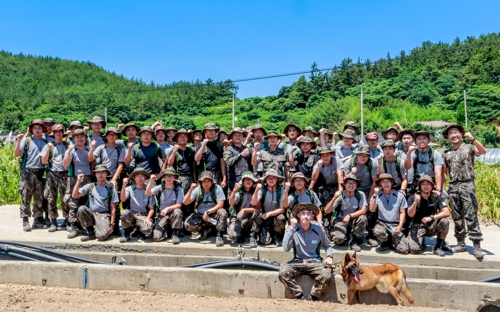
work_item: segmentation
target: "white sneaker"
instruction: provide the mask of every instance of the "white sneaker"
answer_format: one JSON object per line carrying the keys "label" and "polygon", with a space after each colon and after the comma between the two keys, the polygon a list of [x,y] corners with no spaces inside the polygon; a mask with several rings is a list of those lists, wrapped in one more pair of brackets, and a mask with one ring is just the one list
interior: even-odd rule
{"label": "white sneaker", "polygon": [[202,235],[198,232],[192,232],[191,235],[191,239],[196,240],[200,238],[201,236]]}

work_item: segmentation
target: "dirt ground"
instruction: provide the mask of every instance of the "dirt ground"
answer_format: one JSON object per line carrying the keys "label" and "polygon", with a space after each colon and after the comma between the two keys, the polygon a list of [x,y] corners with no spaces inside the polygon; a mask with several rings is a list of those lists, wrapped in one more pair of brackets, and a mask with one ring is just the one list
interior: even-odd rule
{"label": "dirt ground", "polygon": [[104,311],[108,312],[121,311],[215,311],[240,311],[244,312],[253,311],[295,311],[299,309],[307,311],[329,311],[334,310],[367,312],[406,311],[412,312],[427,311],[457,311],[448,309],[436,309],[417,307],[401,307],[382,305],[357,305],[348,307],[336,303],[298,301],[286,299],[262,299],[226,297],[222,298],[183,294],[156,293],[123,291],[100,291],[20,285],[0,285],[0,310],[5,311]]}

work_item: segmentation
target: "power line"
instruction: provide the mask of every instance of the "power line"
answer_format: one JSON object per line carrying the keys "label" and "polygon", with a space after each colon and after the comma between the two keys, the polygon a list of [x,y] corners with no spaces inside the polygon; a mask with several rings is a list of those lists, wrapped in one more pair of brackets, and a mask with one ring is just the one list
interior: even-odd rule
{"label": "power line", "polygon": [[[139,93],[146,92],[163,91],[187,88],[200,87],[207,87],[211,85],[205,84],[199,84],[167,86],[159,88],[149,89],[126,90],[101,92],[83,93],[74,93],[29,95],[0,95],[0,98],[9,98],[13,99],[20,98],[42,98],[55,97],[78,96],[86,96],[109,95],[118,94]],[[468,47],[454,48],[428,53],[418,53],[404,56],[404,60],[418,58],[435,55],[455,52],[460,51],[470,50],[482,47],[500,45],[500,42],[492,42],[488,43]],[[296,72],[247,78],[231,80],[226,80],[227,82],[238,83],[259,80],[278,78],[283,77],[307,74],[311,72],[310,70]],[[352,63],[346,67],[349,68],[356,66],[365,66],[365,63]],[[322,69],[318,69],[319,72],[330,71],[338,67],[336,66]],[[397,60],[401,61],[403,58],[397,57],[389,60]]]}

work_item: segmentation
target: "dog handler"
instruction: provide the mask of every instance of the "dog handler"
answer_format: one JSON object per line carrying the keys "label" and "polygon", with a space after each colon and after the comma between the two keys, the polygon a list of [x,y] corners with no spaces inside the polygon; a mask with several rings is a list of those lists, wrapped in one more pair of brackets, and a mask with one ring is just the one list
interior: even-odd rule
{"label": "dog handler", "polygon": [[315,204],[302,203],[294,206],[292,213],[293,217],[290,221],[290,226],[286,229],[283,241],[283,249],[288,252],[293,248],[294,252],[294,258],[290,261],[281,265],[279,272],[279,278],[289,293],[293,294],[296,299],[303,300],[305,299],[301,288],[295,278],[302,275],[307,275],[315,280],[308,300],[316,301],[326,293],[331,279],[331,274],[329,270],[323,266],[322,259],[319,254],[319,245],[323,246],[327,254],[326,265],[332,265],[333,252],[329,238],[321,226],[311,223],[312,219],[319,214],[319,209]]}

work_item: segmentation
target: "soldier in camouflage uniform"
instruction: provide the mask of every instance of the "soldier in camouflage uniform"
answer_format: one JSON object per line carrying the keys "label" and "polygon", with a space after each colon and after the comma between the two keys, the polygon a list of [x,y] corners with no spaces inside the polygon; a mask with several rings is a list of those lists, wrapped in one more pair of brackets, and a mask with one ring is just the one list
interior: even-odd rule
{"label": "soldier in camouflage uniform", "polygon": [[305,300],[303,292],[295,277],[306,275],[316,280],[307,299],[312,301],[316,301],[324,295],[327,291],[332,278],[330,270],[324,267],[319,252],[320,244],[325,249],[327,256],[325,261],[326,265],[331,266],[332,262],[333,252],[330,241],[327,235],[322,227],[311,223],[311,221],[319,212],[319,208],[312,204],[297,204],[292,211],[293,217],[290,221],[290,226],[286,229],[283,244],[283,249],[287,252],[294,249],[294,258],[287,263],[282,264],[279,270],[279,279],[284,285],[288,293],[298,300]]}
{"label": "soldier in camouflage uniform", "polygon": [[209,171],[205,171],[200,174],[197,184],[193,183],[184,198],[183,204],[188,205],[194,202],[196,205],[196,211],[187,218],[184,223],[186,230],[197,233],[202,232],[200,239],[207,239],[213,226],[217,229],[216,244],[217,247],[222,247],[224,244],[222,233],[227,227],[227,212],[224,208],[225,195],[221,186],[215,183],[217,182]]}
{"label": "soldier in camouflage uniform", "polygon": [[63,158],[66,152],[68,146],[67,142],[63,141],[64,129],[63,125],[57,124],[52,127],[52,129],[54,136],[54,143],[49,142],[44,148],[40,154],[42,163],[48,166],[47,179],[44,192],[44,196],[47,200],[49,205],[49,216],[51,223],[48,232],[55,232],[57,229],[57,223],[58,213],[56,204],[58,193],[61,199],[62,213],[63,213],[64,221],[61,228],[67,229],[69,214],[69,205],[64,199],[67,189],[68,170],[63,165]]}
{"label": "soldier in camouflage uniform", "polygon": [[71,193],[77,181],[77,177],[82,173],[83,177],[81,183],[85,185],[90,183],[92,180],[91,164],[88,160],[88,155],[90,148],[86,146],[87,136],[83,129],[77,129],[73,131],[72,136],[75,144],[69,144],[63,159],[63,166],[68,169],[68,185],[66,194],[64,200],[69,204],[69,210],[68,221],[71,225],[68,229],[69,232],[67,237],[70,239],[75,238],[78,234],[78,230],[81,226],[78,220],[78,207],[86,204],[88,200],[88,196],[83,196],[79,198],[72,198]]}
{"label": "soldier in camouflage uniform", "polygon": [[289,178],[290,167],[288,154],[284,149],[279,147],[278,144],[281,137],[276,131],[270,131],[265,138],[269,146],[259,152],[260,143],[255,143],[254,148],[252,155],[252,165],[255,166],[262,164],[263,169],[265,173],[269,169],[275,170],[282,175],[283,175],[287,181]]}
{"label": "soldier in camouflage uniform", "polygon": [[[449,174],[450,179],[448,192],[450,204],[452,211],[452,217],[455,223],[455,236],[457,240],[457,246],[453,248],[453,252],[466,252],[465,238],[468,233],[469,239],[473,241],[474,256],[478,259],[483,259],[484,255],[480,246],[482,235],[479,224],[478,215],[478,203],[476,195],[475,182],[474,165],[475,157],[483,155],[487,152],[484,147],[480,142],[476,140],[470,132],[465,132],[465,130],[460,124],[452,124],[442,131],[443,136],[451,142],[452,146],[443,152],[443,158],[445,166],[444,170],[445,174]],[[462,140],[463,136],[472,142],[472,144],[464,144]],[[467,232],[464,226],[467,225]]]}
{"label": "soldier in camouflage uniform", "polygon": [[257,205],[252,205],[252,199],[255,188],[255,184],[259,181],[250,170],[242,173],[241,181],[235,184],[234,188],[229,198],[229,203],[231,206],[229,209],[231,220],[228,230],[228,236],[231,241],[236,241],[239,243],[243,243],[245,238],[242,232],[244,231],[251,230],[250,235],[250,248],[256,248],[257,246],[256,233],[260,233],[260,226],[262,222],[260,207],[260,203]]}
{"label": "soldier in camouflage uniform", "polygon": [[381,246],[376,250],[379,252],[384,252],[388,250],[388,243],[392,238],[392,245],[396,252],[404,254],[408,254],[408,242],[402,231],[406,216],[407,202],[403,194],[392,189],[394,182],[394,178],[389,174],[383,173],[376,182],[380,186],[376,188],[371,199],[369,208],[371,212],[378,211],[378,219],[373,231],[376,238],[382,242]]}
{"label": "soldier in camouflage uniform", "polygon": [[106,179],[109,174],[108,168],[104,165],[97,165],[94,171],[97,182],[88,184],[80,188],[81,183],[85,178],[85,174],[79,174],[75,185],[73,189],[72,197],[76,199],[89,195],[88,205],[83,205],[78,208],[78,219],[80,223],[87,231],[86,235],[81,238],[81,241],[86,241],[96,239],[103,242],[113,231],[114,223],[118,221],[116,218],[116,211],[119,200],[116,190],[108,183]]}
{"label": "soldier in camouflage uniform", "polygon": [[[364,232],[367,226],[368,222],[366,217],[367,207],[366,199],[364,193],[357,190],[356,189],[360,182],[354,175],[350,174],[345,177],[342,186],[346,189],[343,191],[337,191],[331,201],[325,207],[325,214],[333,213],[331,224],[329,228],[331,237],[335,244],[342,245],[348,238],[348,243],[349,249],[358,252],[362,251],[359,245],[363,243]],[[351,234],[350,239],[348,234]]]}
{"label": "soldier in camouflage uniform", "polygon": [[[251,131],[248,132],[246,139],[244,143],[250,150],[253,155],[254,150],[258,154],[264,149],[268,148],[268,142],[263,139],[267,134],[266,130],[259,124],[251,127]],[[257,166],[253,165],[253,171],[256,177],[260,178],[264,175],[264,171],[262,163],[259,163]],[[257,148],[255,147],[257,143]]]}
{"label": "soldier in camouflage uniform", "polygon": [[172,229],[172,234],[171,239],[173,244],[180,244],[179,233],[182,229],[183,213],[181,209],[184,198],[184,193],[182,188],[177,181],[178,175],[172,167],[167,167],[163,172],[161,177],[164,181],[164,184],[153,187],[153,181],[156,177],[153,175],[149,181],[146,192],[146,195],[150,196],[154,195],[158,197],[159,211],[154,227],[153,236],[154,241],[158,242],[163,240],[167,236],[168,230]]}
{"label": "soldier in camouflage uniform", "polygon": [[153,220],[156,208],[156,197],[151,194],[148,194],[145,183],[148,178],[150,183],[154,183],[155,179],[150,179],[151,174],[142,168],[136,168],[130,175],[130,179],[134,180],[135,184],[128,186],[129,178],[124,178],[120,194],[120,200],[123,202],[130,200],[130,209],[123,210],[120,219],[123,230],[123,235],[120,239],[120,243],[126,242],[130,239],[130,235],[136,228],[139,238],[143,239],[153,232]]}
{"label": "soldier in camouflage uniform", "polygon": [[334,156],[334,152],[328,147],[320,147],[317,152],[320,157],[313,169],[313,173],[311,182],[309,186],[310,191],[312,189],[318,190],[321,203],[328,203],[333,197],[336,191],[342,188],[341,184],[342,184],[344,174],[343,171],[343,163],[338,157]]}
{"label": "soldier in camouflage uniform", "polygon": [[407,213],[410,218],[412,218],[410,234],[408,238],[409,242],[409,249],[411,254],[418,254],[421,250],[425,250],[425,240],[426,236],[437,236],[436,243],[433,249],[433,253],[440,256],[445,256],[445,251],[452,252],[451,248],[447,246],[445,240],[449,230],[449,222],[448,218],[450,214],[448,207],[444,199],[441,195],[437,196],[433,195],[432,190],[436,187],[431,177],[426,175],[422,175],[419,180],[418,193],[409,197]]}
{"label": "soldier in camouflage uniform", "polygon": [[196,151],[195,158],[196,162],[200,163],[200,168],[204,171],[209,171],[220,186],[224,189],[227,183],[226,172],[226,166],[223,157],[223,148],[221,143],[216,140],[216,136],[217,126],[212,123],[205,123],[203,132],[205,137],[200,145],[196,146],[195,151]]}
{"label": "soldier in camouflage uniform", "polygon": [[307,136],[303,136],[292,149],[292,154],[289,155],[289,162],[291,167],[297,168],[297,172],[301,172],[309,179],[312,177],[313,169],[316,162],[316,153],[311,151],[316,149],[316,142],[312,139]]}
{"label": "soldier in camouflage uniform", "polygon": [[21,157],[21,169],[19,189],[18,191],[21,196],[22,202],[20,208],[20,215],[23,220],[23,231],[31,231],[28,218],[32,216],[32,212],[30,206],[33,198],[33,215],[34,219],[33,224],[33,228],[47,228],[43,219],[42,200],[43,202],[43,176],[45,171],[45,167],[41,161],[40,153],[48,141],[43,139],[44,125],[42,120],[36,119],[30,124],[28,134],[18,134],[14,153],[16,157]]}
{"label": "soldier in camouflage uniform", "polygon": [[250,149],[242,144],[244,134],[244,130],[239,127],[235,127],[229,136],[229,140],[232,140],[232,144],[227,147],[223,154],[224,161],[227,165],[228,169],[228,181],[229,191],[232,191],[236,183],[241,181],[243,172],[252,171],[251,156]]}

